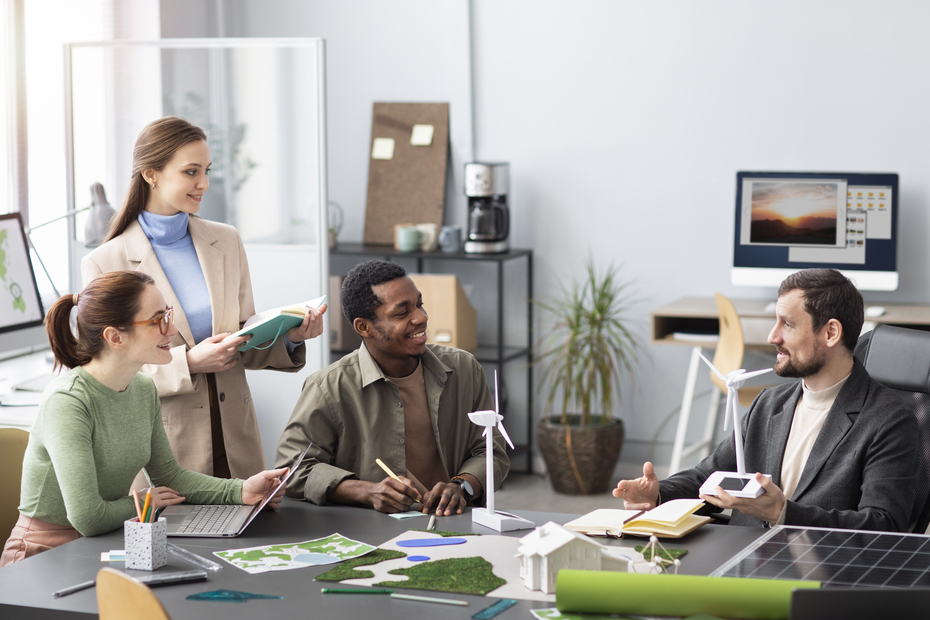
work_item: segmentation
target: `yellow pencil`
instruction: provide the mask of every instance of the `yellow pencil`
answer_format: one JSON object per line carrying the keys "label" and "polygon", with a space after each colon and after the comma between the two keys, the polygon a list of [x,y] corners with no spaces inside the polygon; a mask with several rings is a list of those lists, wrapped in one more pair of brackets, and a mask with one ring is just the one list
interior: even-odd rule
{"label": "yellow pencil", "polygon": [[146,494],[146,498],[144,504],[142,512],[142,517],[140,518],[140,522],[144,522],[143,520],[147,514],[147,511],[150,504],[151,498],[151,489],[149,489]]}
{"label": "yellow pencil", "polygon": [[398,477],[380,458],[376,458],[376,463],[392,478],[400,482],[402,482]]}

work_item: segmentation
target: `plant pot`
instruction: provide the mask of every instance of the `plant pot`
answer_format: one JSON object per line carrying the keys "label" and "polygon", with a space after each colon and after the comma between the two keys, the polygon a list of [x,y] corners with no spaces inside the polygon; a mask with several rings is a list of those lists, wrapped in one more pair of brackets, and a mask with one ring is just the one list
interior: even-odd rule
{"label": "plant pot", "polygon": [[555,491],[562,494],[585,495],[604,493],[610,488],[612,475],[621,450],[624,437],[624,428],[622,420],[616,419],[606,423],[590,423],[583,426],[575,424],[564,425],[560,422],[561,416],[552,416],[541,421],[538,428],[538,444]]}

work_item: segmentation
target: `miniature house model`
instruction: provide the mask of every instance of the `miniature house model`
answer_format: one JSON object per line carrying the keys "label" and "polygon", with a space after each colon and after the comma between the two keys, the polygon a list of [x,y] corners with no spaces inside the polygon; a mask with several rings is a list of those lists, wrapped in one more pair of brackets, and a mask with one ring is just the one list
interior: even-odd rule
{"label": "miniature house model", "polygon": [[521,569],[520,573],[526,587],[531,590],[540,590],[545,593],[555,593],[556,578],[558,571],[562,569],[601,570],[603,546],[585,536],[568,530],[553,522],[548,522],[522,538],[517,555],[521,562]]}

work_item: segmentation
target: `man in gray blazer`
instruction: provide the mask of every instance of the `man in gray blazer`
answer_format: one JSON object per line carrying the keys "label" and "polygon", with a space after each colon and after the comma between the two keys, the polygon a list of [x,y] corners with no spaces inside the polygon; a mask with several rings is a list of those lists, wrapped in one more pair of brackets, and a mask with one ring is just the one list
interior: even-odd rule
{"label": "man in gray blazer", "polygon": [[[767,339],[777,349],[776,373],[784,377],[796,377],[802,380],[763,390],[742,421],[747,472],[753,472],[765,491],[758,499],[735,498],[718,486],[716,496],[699,495],[717,510],[732,508],[732,524],[763,526],[780,524],[888,531],[907,531],[914,505],[919,458],[917,420],[897,394],[871,379],[864,367],[852,356],[863,321],[863,299],[852,283],[836,270],[806,269],[790,276],[779,286],[775,325]],[[715,471],[737,471],[733,436],[695,467],[659,482],[650,463],[645,463],[641,479],[620,481],[612,495],[624,499],[627,509],[648,509],[665,500],[697,497],[700,485]]]}

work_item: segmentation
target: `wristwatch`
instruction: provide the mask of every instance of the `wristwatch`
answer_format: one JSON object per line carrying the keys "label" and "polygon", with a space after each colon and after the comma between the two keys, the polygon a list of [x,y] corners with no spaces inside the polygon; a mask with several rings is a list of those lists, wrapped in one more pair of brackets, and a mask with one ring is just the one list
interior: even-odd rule
{"label": "wristwatch", "polygon": [[460,485],[467,503],[474,497],[474,490],[471,484],[467,480],[460,476],[456,476],[452,478],[450,482]]}

